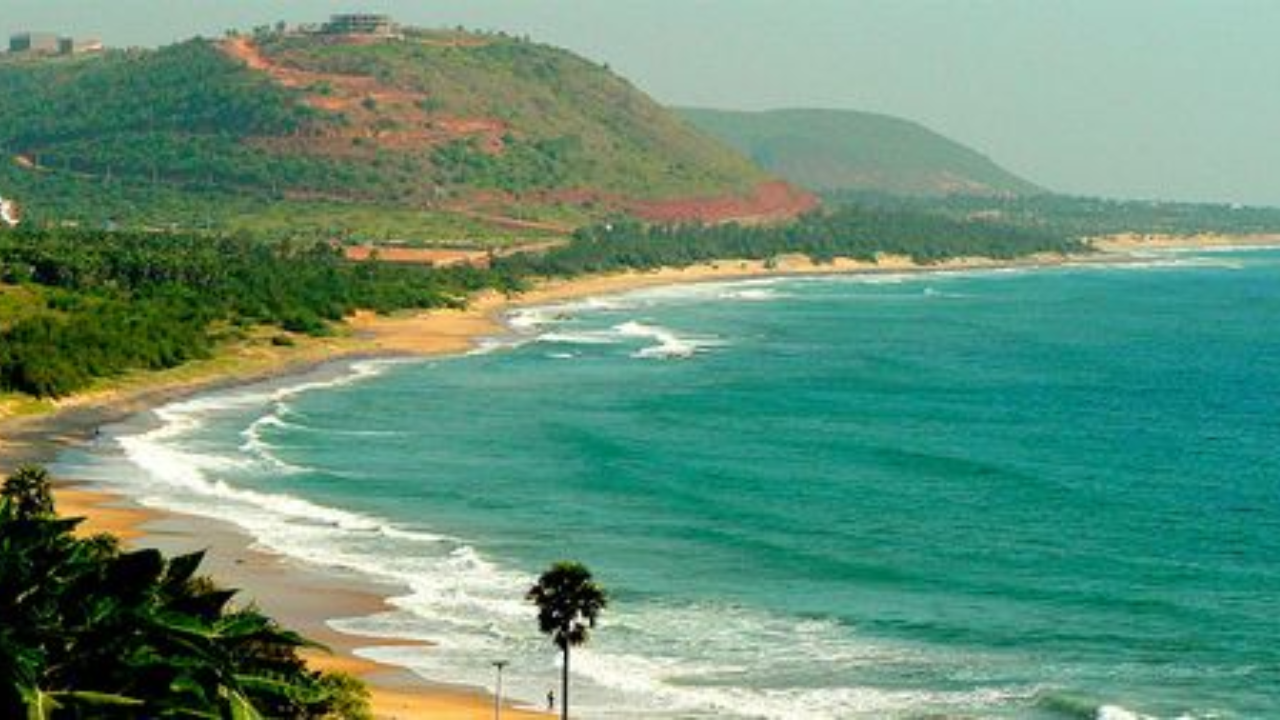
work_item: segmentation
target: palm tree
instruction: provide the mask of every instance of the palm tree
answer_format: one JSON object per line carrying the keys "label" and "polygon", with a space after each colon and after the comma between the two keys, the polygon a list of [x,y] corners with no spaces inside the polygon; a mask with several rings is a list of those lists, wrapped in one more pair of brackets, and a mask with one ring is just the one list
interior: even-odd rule
{"label": "palm tree", "polygon": [[570,648],[585,644],[589,637],[590,629],[595,627],[600,613],[607,606],[608,598],[604,589],[593,580],[591,572],[581,563],[568,561],[554,563],[527,593],[526,598],[537,606],[540,630],[551,638],[563,653],[561,703],[561,718],[568,719],[569,690]]}
{"label": "palm tree", "polygon": [[358,688],[341,677],[308,670],[298,651],[314,645],[252,608],[231,604],[234,593],[197,574],[203,553],[167,558],[154,549],[123,551],[111,536],[78,537],[73,533],[80,520],[59,518],[52,503],[48,474],[32,467],[15,474],[0,486],[0,716],[46,719],[54,715],[77,717],[226,717],[259,720],[264,717],[328,718],[341,706],[345,717],[368,717]]}
{"label": "palm tree", "polygon": [[50,479],[46,470],[40,467],[24,465],[7,478],[0,487],[0,497],[12,504],[12,510],[17,516],[28,519],[51,516],[55,511]]}

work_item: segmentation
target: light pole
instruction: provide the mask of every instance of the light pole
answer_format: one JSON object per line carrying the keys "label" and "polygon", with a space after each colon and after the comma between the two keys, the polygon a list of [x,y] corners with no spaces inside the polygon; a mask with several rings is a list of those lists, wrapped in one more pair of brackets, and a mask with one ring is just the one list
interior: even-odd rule
{"label": "light pole", "polygon": [[495,720],[500,720],[501,714],[503,669],[510,663],[505,660],[498,660],[491,663],[494,667],[496,671],[496,687],[494,703],[494,716]]}

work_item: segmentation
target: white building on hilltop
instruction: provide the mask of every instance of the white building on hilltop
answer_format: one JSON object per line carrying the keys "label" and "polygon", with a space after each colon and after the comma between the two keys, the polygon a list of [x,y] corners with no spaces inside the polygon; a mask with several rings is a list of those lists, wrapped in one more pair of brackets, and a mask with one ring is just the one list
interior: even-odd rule
{"label": "white building on hilltop", "polygon": [[19,208],[17,204],[0,196],[0,224],[10,227],[14,227],[18,225],[21,219]]}
{"label": "white building on hilltop", "polygon": [[330,20],[321,27],[321,33],[326,35],[385,38],[399,37],[399,27],[389,16],[378,14],[337,14],[332,16]]}

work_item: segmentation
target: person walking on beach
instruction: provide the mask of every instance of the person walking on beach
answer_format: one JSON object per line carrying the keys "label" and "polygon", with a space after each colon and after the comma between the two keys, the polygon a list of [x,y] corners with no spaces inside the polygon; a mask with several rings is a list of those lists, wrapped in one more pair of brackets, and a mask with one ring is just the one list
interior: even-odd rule
{"label": "person walking on beach", "polygon": [[555,693],[553,689],[547,691],[547,713],[554,712],[555,708]]}

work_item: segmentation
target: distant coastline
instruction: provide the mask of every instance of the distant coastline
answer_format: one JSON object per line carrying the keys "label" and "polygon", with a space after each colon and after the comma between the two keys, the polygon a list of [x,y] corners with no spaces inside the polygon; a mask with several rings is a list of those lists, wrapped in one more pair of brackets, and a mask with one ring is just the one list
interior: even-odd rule
{"label": "distant coastline", "polygon": [[[478,296],[469,308],[384,318],[361,313],[349,320],[349,336],[253,356],[234,363],[213,362],[204,367],[135,378],[109,389],[82,394],[33,414],[0,418],[0,472],[28,462],[51,463],[63,449],[92,441],[99,427],[146,415],[150,410],[191,396],[310,373],[322,375],[345,372],[351,363],[364,358],[444,355],[467,352],[483,339],[505,334],[504,315],[516,309],[665,285],[807,275],[948,272],[983,269],[1048,267],[1141,261],[1143,251],[1280,246],[1280,236],[1155,236],[1125,235],[1093,240],[1100,253],[1084,256],[1034,256],[1013,261],[970,258],[923,266],[901,257],[886,257],[875,263],[840,260],[820,265],[795,256],[775,262],[723,261],[704,265],[545,282],[536,289],[512,299],[493,294]],[[131,499],[69,481],[59,488],[58,498],[63,514],[87,517],[85,531],[115,533],[131,543],[185,549],[210,548],[210,571],[224,583],[242,588],[282,622],[333,648],[335,655],[315,657],[317,663],[359,674],[371,683],[379,716],[449,712],[477,716],[490,711],[492,700],[479,691],[429,685],[407,672],[356,657],[358,648],[396,643],[341,634],[327,627],[328,620],[377,612],[396,589],[373,587],[253,550],[251,538],[221,522],[146,509]]]}

